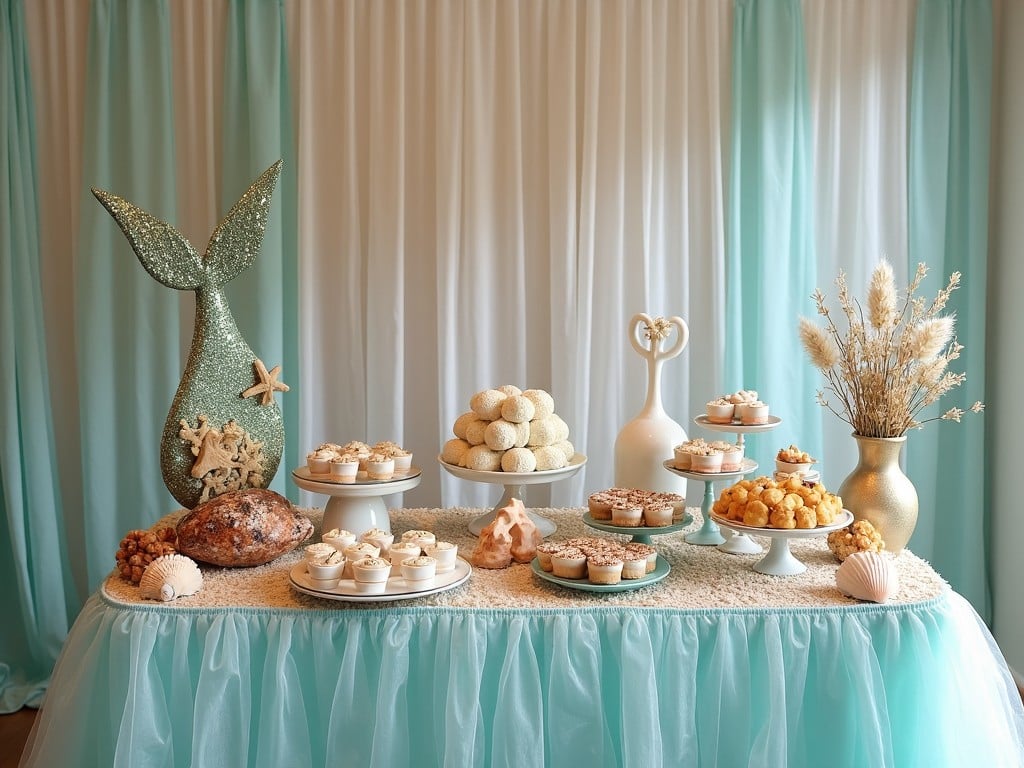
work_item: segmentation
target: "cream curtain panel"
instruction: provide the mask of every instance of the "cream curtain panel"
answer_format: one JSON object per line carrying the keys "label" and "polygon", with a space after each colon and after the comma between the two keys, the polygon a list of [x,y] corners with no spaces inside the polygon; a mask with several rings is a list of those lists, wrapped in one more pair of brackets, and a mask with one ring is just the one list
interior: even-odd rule
{"label": "cream curtain panel", "polygon": [[[413,450],[424,481],[391,504],[409,506],[491,506],[500,489],[447,476],[434,459],[473,392],[505,383],[548,389],[588,464],[574,479],[529,490],[531,505],[578,505],[587,492],[612,485],[614,437],[643,404],[647,375],[625,334],[632,314],[681,315],[692,332],[686,351],[663,369],[664,407],[690,434],[707,398],[747,386],[789,409],[780,430],[751,442],[761,462],[792,441],[821,456],[825,482],[837,487],[856,461],[847,426],[813,404],[813,391],[776,391],[791,381],[779,370],[800,369],[804,389],[808,365],[797,343],[796,318],[814,311],[805,287],[829,288],[840,268],[862,286],[880,256],[888,255],[902,284],[908,272],[911,74],[919,19],[942,17],[958,37],[962,15],[991,20],[988,0],[642,0],[596,3],[573,0],[442,0],[315,2],[308,0],[91,0],[2,0],[3,7],[25,8],[12,33],[26,39],[36,117],[39,267],[54,440],[52,473],[59,488],[71,612],[110,569],[119,538],[131,527],[147,526],[175,506],[160,482],[155,445],[192,331],[192,296],[176,296],[150,279],[87,188],[102,185],[172,222],[201,250],[229,203],[275,159],[286,159],[263,252],[230,297],[241,326],[269,365],[283,363],[288,450],[273,487],[308,505],[324,499],[298,492],[287,476],[308,449],[325,440],[395,439]],[[762,170],[792,152],[785,179],[762,178],[755,208],[730,185],[757,178],[750,154],[736,151],[743,120],[736,108],[757,105],[770,139]],[[934,564],[986,612],[985,541]],[[773,297],[753,276],[794,267],[801,271],[785,301],[752,307]],[[742,316],[755,318],[737,350],[728,342]],[[921,60],[921,70],[948,83],[955,79]],[[793,96],[784,104],[768,98],[767,84]],[[774,261],[773,242],[789,242],[784,260]],[[767,72],[785,73],[786,83],[764,81]],[[979,422],[937,429],[984,429]],[[986,260],[984,248],[963,258]]]}

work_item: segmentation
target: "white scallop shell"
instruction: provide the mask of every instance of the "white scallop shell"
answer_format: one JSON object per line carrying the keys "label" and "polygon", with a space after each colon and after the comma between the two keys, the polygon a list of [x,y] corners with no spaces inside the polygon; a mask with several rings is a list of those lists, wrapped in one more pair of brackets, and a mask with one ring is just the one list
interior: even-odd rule
{"label": "white scallop shell", "polygon": [[862,551],[851,554],[842,563],[836,571],[836,586],[845,594],[856,599],[882,603],[899,590],[898,574],[890,556],[871,551]]}
{"label": "white scallop shell", "polygon": [[152,561],[143,573],[139,586],[143,598],[167,601],[197,593],[202,588],[203,582],[202,574],[196,562],[186,556],[178,554],[172,554],[159,557]]}

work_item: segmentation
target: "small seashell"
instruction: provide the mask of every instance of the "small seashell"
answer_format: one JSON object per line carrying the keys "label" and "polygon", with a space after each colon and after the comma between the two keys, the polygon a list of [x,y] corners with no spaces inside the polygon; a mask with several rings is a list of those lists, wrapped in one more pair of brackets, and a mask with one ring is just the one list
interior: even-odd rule
{"label": "small seashell", "polygon": [[139,584],[142,598],[167,601],[197,593],[203,586],[203,577],[198,565],[189,557],[179,554],[163,555],[152,561],[144,572]]}
{"label": "small seashell", "polygon": [[898,574],[890,557],[873,551],[862,551],[850,554],[842,563],[836,571],[836,584],[840,591],[854,599],[883,603],[899,589]]}

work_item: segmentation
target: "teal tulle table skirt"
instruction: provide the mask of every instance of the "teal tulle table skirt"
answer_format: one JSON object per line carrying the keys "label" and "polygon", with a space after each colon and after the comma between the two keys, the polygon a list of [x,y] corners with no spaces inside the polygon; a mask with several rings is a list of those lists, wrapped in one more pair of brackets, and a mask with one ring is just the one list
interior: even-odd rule
{"label": "teal tulle table skirt", "polygon": [[185,612],[159,607],[124,609],[93,595],[74,626],[52,682],[24,764],[42,766],[473,766],[478,765],[559,766],[1018,766],[1024,764],[1024,713],[1010,676],[987,631],[967,602],[953,592],[925,604],[825,610],[467,610],[440,608],[399,608],[313,612],[251,609]]}

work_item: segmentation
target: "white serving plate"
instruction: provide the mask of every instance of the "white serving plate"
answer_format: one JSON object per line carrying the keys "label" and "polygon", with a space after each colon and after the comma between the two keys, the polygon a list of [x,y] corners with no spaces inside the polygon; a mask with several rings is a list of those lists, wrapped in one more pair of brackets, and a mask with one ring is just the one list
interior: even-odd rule
{"label": "white serving plate", "polygon": [[776,428],[783,421],[779,416],[769,415],[766,423],[757,425],[743,424],[738,420],[734,420],[729,423],[716,423],[708,420],[706,414],[694,418],[695,423],[710,430],[717,431],[729,432],[738,434],[742,433],[747,434],[768,431]]}
{"label": "white serving plate", "polygon": [[[350,489],[355,493],[359,493],[358,488],[376,489],[380,486],[396,485],[415,478],[419,478],[421,474],[421,468],[413,466],[406,472],[396,472],[392,478],[385,480],[358,478],[352,482],[346,483],[340,481],[328,473],[312,473],[307,464],[292,470],[293,478],[304,482],[310,487],[300,486],[308,490],[330,494],[336,488]],[[371,490],[367,493],[378,493],[378,490]]]}
{"label": "white serving plate", "polygon": [[463,479],[480,482],[507,485],[524,485],[548,483],[571,476],[587,462],[587,456],[577,452],[569,461],[566,466],[558,469],[518,473],[499,471],[474,470],[447,463],[438,455],[438,461],[444,469],[454,476]]}
{"label": "white serving plate", "polygon": [[428,587],[420,588],[413,583],[408,582],[399,574],[390,576],[383,592],[372,594],[357,592],[354,579],[341,579],[336,587],[325,589],[320,587],[308,574],[305,562],[298,563],[290,570],[289,577],[291,586],[299,592],[326,599],[351,602],[376,602],[406,600],[425,596],[450,590],[464,583],[470,578],[472,571],[471,563],[458,556],[454,570],[438,574]]}

